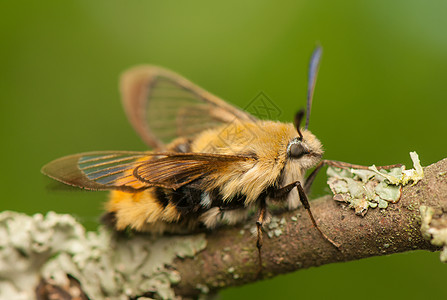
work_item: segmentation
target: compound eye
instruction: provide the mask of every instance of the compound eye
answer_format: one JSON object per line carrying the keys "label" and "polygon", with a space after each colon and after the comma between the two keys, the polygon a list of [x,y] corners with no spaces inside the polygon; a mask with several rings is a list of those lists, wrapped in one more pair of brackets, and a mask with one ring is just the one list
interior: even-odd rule
{"label": "compound eye", "polygon": [[292,158],[300,158],[304,155],[309,154],[309,151],[305,148],[301,142],[300,140],[289,145],[289,150],[288,148],[289,156]]}

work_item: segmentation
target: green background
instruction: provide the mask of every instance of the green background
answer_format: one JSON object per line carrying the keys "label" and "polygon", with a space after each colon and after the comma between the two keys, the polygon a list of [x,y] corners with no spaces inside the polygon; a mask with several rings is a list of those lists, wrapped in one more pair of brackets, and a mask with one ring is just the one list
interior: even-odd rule
{"label": "green background", "polygon": [[[1,200],[0,208],[31,213],[53,211],[74,214],[91,229],[95,229],[106,192],[52,191],[45,187],[51,182],[39,173],[41,166],[53,159],[67,154],[95,150],[146,150],[145,146],[127,122],[121,107],[117,85],[118,75],[128,67],[143,63],[157,64],[174,70],[215,94],[242,107],[263,90],[282,111],[280,120],[289,121],[296,110],[305,104],[307,67],[309,56],[317,42],[325,48],[315,95],[310,128],[324,144],[327,158],[363,164],[411,163],[408,152],[416,150],[425,166],[446,157],[447,33],[447,1],[289,1],[227,1],[218,3],[207,1],[87,1],[2,1],[0,5],[1,42],[0,55]],[[444,298],[447,267],[439,262],[439,253],[413,252],[309,269],[243,287],[222,291],[222,299],[268,298],[418,299],[426,296]],[[314,196],[324,194],[327,189],[323,173],[314,188]]]}

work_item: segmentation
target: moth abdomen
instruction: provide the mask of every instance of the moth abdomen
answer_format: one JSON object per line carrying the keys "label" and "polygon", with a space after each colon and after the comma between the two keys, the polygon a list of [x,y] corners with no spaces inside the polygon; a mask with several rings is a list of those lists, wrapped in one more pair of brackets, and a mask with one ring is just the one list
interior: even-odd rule
{"label": "moth abdomen", "polygon": [[112,191],[110,199],[106,206],[108,212],[115,227],[118,231],[122,231],[128,228],[138,231],[157,233],[162,233],[166,232],[175,233],[181,233],[195,230],[201,227],[211,229],[221,224],[235,224],[247,218],[249,211],[245,205],[246,195],[240,195],[225,201],[217,189],[206,191],[188,186],[184,186],[176,190],[159,187],[150,187],[143,191],[132,193],[117,191]]}

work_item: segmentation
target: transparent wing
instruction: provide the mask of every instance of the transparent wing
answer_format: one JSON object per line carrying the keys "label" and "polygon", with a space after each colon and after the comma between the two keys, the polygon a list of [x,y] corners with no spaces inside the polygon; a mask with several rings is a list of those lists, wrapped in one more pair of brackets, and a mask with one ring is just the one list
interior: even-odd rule
{"label": "transparent wing", "polygon": [[231,122],[236,119],[244,121],[257,121],[255,117],[231,105],[202,89],[179,75],[165,69],[153,66],[140,66],[131,69],[124,73],[121,79],[121,89],[123,105],[130,122],[146,144],[154,148],[163,149],[166,144],[178,137],[191,137],[204,130],[221,124]]}
{"label": "transparent wing", "polygon": [[126,190],[132,191],[147,187],[147,184],[137,179],[133,174],[134,169],[149,159],[148,153],[142,152],[116,151],[102,151],[83,153],[62,157],[49,163],[42,168],[42,173],[54,179],[66,184],[92,190],[107,190],[111,189]]}
{"label": "transparent wing", "polygon": [[114,189],[128,191],[138,190],[153,186],[176,189],[204,176],[214,173],[224,168],[229,164],[254,158],[247,156],[243,156],[193,153],[158,153],[115,151],[104,151],[77,154],[63,157],[49,163],[42,168],[42,173],[54,179],[66,184],[91,190],[107,190]]}

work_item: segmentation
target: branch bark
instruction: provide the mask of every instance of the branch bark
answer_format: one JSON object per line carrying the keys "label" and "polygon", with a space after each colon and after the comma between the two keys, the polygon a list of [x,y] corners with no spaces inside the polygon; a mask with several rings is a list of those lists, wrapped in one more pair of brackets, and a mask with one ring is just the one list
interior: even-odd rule
{"label": "branch bark", "polygon": [[[101,230],[97,233],[85,234],[81,226],[71,218],[55,221],[49,217],[51,225],[41,225],[37,233],[33,231],[37,224],[43,224],[46,219],[41,216],[28,217],[33,223],[23,224],[29,220],[22,219],[13,225],[14,217],[0,216],[0,267],[15,259],[22,268],[12,267],[13,272],[0,268],[0,286],[13,290],[27,282],[37,283],[31,290],[40,300],[61,295],[71,300],[69,293],[75,286],[86,291],[83,282],[94,281],[89,297],[102,298],[91,293],[106,293],[108,299],[128,299],[147,290],[147,296],[171,297],[175,294],[184,297],[196,297],[201,293],[214,292],[222,288],[243,284],[309,267],[419,249],[433,251],[441,250],[425,238],[432,238],[433,243],[446,246],[446,242],[441,242],[432,235],[436,230],[447,231],[447,218],[443,212],[447,211],[447,158],[423,169],[425,177],[414,186],[408,185],[402,188],[402,197],[398,203],[389,205],[386,209],[370,209],[364,218],[357,216],[347,205],[333,201],[331,196],[326,196],[311,202],[312,211],[322,231],[341,246],[338,250],[321,236],[313,226],[304,208],[293,211],[288,211],[275,215],[272,222],[266,226],[264,244],[262,251],[264,266],[262,275],[258,276],[258,264],[256,237],[252,232],[255,227],[254,221],[244,225],[223,228],[203,235],[161,238],[156,240],[139,236],[129,239],[105,234]],[[70,275],[65,288],[56,282],[62,273]],[[64,235],[67,244],[74,245],[74,250],[61,244],[54,237]],[[33,260],[28,267],[21,263],[21,259]],[[420,212],[431,212],[429,219]],[[31,269],[37,276],[27,276]],[[43,278],[38,287],[36,278]],[[105,266],[113,265],[110,273]],[[52,229],[53,234],[48,233],[48,228]],[[110,280],[114,280],[116,285],[110,284]],[[128,285],[125,280],[134,282]],[[7,276],[9,281],[2,282]],[[88,251],[95,252],[90,256]]]}
{"label": "branch bark", "polygon": [[[414,186],[408,185],[403,187],[401,199],[398,203],[389,205],[387,209],[370,209],[364,217],[357,216],[347,205],[338,203],[332,200],[332,196],[326,196],[311,202],[311,209],[322,231],[342,246],[338,250],[324,240],[313,226],[304,208],[283,213],[279,217],[284,220],[280,235],[265,240],[263,248],[264,269],[262,277],[267,278],[304,268],[336,262],[340,262],[419,249],[433,251],[440,250],[424,238],[421,232],[421,223],[420,206],[426,206],[447,212],[447,158],[436,163],[424,168],[424,178]],[[176,260],[174,266],[182,275],[182,280],[175,288],[177,295],[193,296],[198,294],[197,284],[199,283],[213,291],[225,287],[241,285],[258,280],[257,275],[257,258],[254,235],[243,226],[225,228],[207,235],[208,247],[193,259]]]}

